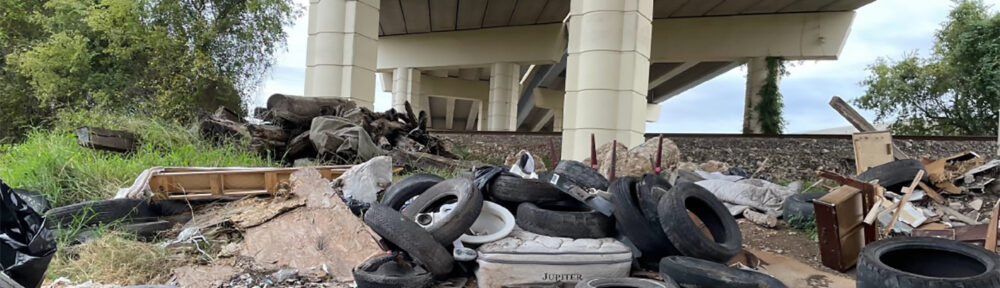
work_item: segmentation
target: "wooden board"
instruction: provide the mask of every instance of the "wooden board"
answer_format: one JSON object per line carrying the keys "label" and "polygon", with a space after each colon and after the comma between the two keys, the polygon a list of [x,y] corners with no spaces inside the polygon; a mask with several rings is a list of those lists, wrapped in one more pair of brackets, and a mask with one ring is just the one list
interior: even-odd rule
{"label": "wooden board", "polygon": [[852,134],[854,152],[857,174],[860,174],[870,168],[893,161],[892,138],[891,133],[887,131],[880,131],[878,132],[864,132]]}
{"label": "wooden board", "polygon": [[[838,96],[833,96],[828,104],[839,113],[859,131],[862,132],[873,132],[878,130],[862,116],[857,111]],[[897,147],[892,147],[893,151],[893,155],[897,160],[911,158],[903,152]]]}
{"label": "wooden board", "polygon": [[[287,189],[289,179],[291,174],[301,168],[255,168],[214,170],[210,169],[200,170],[191,169],[186,171],[182,168],[169,168],[150,176],[149,185],[154,194],[154,199],[160,200],[171,199],[214,199],[228,197],[240,197],[254,195],[278,193],[282,189]],[[310,167],[318,170],[323,177],[329,180],[336,179],[348,169],[343,166],[325,166],[321,167]]]}
{"label": "wooden board", "polygon": [[831,273],[820,271],[798,261],[788,257],[768,252],[747,249],[752,254],[760,261],[762,265],[758,267],[758,271],[771,275],[789,287],[816,287],[839,288],[853,288],[856,284],[854,280],[841,276],[835,275]]}
{"label": "wooden board", "polygon": [[126,131],[114,130],[93,127],[80,127],[75,131],[79,145],[84,147],[101,150],[116,152],[130,152],[135,150],[137,145],[135,134]]}

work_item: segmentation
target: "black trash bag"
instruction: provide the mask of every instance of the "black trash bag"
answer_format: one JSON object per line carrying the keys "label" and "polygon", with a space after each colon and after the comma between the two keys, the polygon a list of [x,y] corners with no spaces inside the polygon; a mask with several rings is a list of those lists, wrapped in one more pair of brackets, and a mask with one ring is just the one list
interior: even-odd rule
{"label": "black trash bag", "polygon": [[39,287],[49,264],[56,251],[56,243],[54,235],[45,225],[43,216],[38,213],[9,187],[0,180],[0,270],[20,285],[29,288]]}
{"label": "black trash bag", "polygon": [[474,178],[473,182],[477,189],[486,195],[490,195],[489,187],[493,180],[502,173],[507,171],[507,168],[499,166],[483,166],[478,168],[474,172]]}

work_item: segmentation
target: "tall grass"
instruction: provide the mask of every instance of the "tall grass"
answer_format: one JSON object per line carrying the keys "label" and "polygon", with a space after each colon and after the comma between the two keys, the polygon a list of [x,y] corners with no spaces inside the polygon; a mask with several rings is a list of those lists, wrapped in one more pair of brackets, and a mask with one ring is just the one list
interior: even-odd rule
{"label": "tall grass", "polygon": [[[54,207],[85,201],[111,198],[119,188],[129,186],[143,170],[156,166],[206,166],[211,167],[234,166],[272,166],[276,165],[246,148],[246,143],[229,143],[225,145],[216,145],[200,138],[194,125],[152,118],[141,115],[128,115],[96,111],[70,111],[60,113],[53,129],[31,131],[24,142],[0,148],[0,178],[13,187],[38,191],[46,197]],[[80,126],[89,126],[128,131],[136,134],[139,146],[136,152],[125,154],[95,150],[78,146],[73,131]]]}

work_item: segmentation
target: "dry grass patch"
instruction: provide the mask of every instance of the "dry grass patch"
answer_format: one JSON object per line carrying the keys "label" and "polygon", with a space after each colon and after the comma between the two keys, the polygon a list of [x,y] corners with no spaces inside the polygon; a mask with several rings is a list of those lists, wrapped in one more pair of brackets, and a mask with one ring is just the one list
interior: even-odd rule
{"label": "dry grass patch", "polygon": [[73,247],[62,247],[53,260],[48,271],[49,278],[66,277],[76,283],[91,281],[96,283],[129,285],[165,283],[169,280],[171,271],[180,261],[168,254],[167,250],[155,244],[138,241],[132,236],[121,233],[112,232],[104,235],[99,239]]}

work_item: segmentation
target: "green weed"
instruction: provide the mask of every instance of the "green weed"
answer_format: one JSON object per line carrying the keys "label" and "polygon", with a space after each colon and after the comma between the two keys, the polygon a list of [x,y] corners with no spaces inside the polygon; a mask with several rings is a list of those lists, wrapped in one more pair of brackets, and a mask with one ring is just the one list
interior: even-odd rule
{"label": "green weed", "polygon": [[[13,187],[34,190],[45,196],[54,207],[80,202],[111,198],[119,188],[129,186],[143,170],[156,166],[205,166],[209,167],[236,166],[256,167],[277,165],[253,152],[242,143],[232,143],[217,145],[201,139],[194,126],[186,126],[175,122],[153,119],[139,115],[126,115],[95,111],[61,112],[53,129],[32,131],[24,142],[4,147],[0,157],[0,178]],[[73,130],[81,126],[92,126],[134,132],[140,144],[136,152],[126,154],[94,150],[77,145]]]}
{"label": "green weed", "polygon": [[789,219],[785,219],[786,225],[791,229],[796,230],[802,233],[811,240],[816,241],[817,239],[817,229],[815,221],[815,217],[792,217]]}

